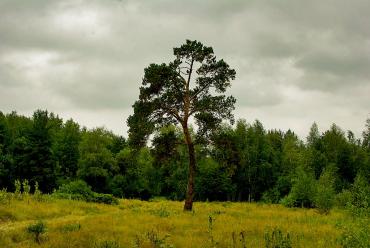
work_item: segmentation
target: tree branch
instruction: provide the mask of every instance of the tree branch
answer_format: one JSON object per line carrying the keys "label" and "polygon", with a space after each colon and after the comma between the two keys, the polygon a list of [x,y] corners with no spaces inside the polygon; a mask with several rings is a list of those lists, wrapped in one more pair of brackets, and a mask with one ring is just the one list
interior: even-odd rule
{"label": "tree branch", "polygon": [[165,106],[161,107],[166,110],[166,113],[172,116],[178,121],[179,121],[181,124],[182,120],[178,112],[178,111],[175,110],[167,106]]}
{"label": "tree branch", "polygon": [[188,78],[186,85],[186,89],[188,93],[189,89],[190,81],[193,69],[193,67],[194,59],[192,58],[190,67],[189,71]]}
{"label": "tree branch", "polygon": [[211,86],[212,82],[211,82],[207,84],[200,89],[194,93],[195,94],[191,97],[191,101],[195,99],[199,94],[203,92],[203,91]]}

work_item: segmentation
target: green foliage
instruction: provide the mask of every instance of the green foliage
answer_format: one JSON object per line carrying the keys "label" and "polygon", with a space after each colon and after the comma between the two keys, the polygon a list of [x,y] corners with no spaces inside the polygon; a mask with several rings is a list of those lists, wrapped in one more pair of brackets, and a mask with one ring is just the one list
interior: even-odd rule
{"label": "green foliage", "polygon": [[280,193],[276,187],[273,188],[269,190],[264,192],[262,196],[261,201],[265,203],[277,203],[279,202],[281,198]]}
{"label": "green foliage", "polygon": [[289,233],[285,234],[279,229],[277,228],[272,229],[274,230],[269,230],[265,232],[265,237],[264,235],[265,243],[265,247],[268,248],[291,248],[292,246],[291,238]]}
{"label": "green foliage", "polygon": [[356,219],[354,223],[350,225],[345,227],[343,232],[341,235],[339,240],[342,247],[345,248],[369,248],[370,246],[370,231],[369,233],[370,227],[370,219],[368,218],[364,218],[362,219]]}
{"label": "green foliage", "polygon": [[158,216],[162,218],[165,218],[170,216],[170,212],[164,207],[162,205],[160,209],[158,209],[151,211],[152,214]]}
{"label": "green foliage", "polygon": [[58,178],[58,181],[65,179],[73,179],[75,176],[78,169],[78,161],[80,156],[79,151],[79,145],[81,141],[81,135],[80,126],[72,120],[67,120],[56,133],[52,148],[53,148],[53,154],[55,158],[58,165],[58,171],[62,176],[62,178]]}
{"label": "green foliage", "polygon": [[133,104],[134,114],[129,117],[127,121],[129,128],[129,137],[132,146],[136,148],[144,146],[150,134],[162,127],[175,124],[182,128],[186,144],[188,148],[189,162],[188,180],[186,198],[184,209],[191,210],[194,196],[194,183],[196,171],[196,163],[194,141],[189,128],[189,119],[194,119],[198,127],[196,141],[205,143],[225,118],[233,123],[234,119],[232,112],[236,101],[234,97],[223,95],[231,85],[230,81],[234,79],[236,72],[223,60],[217,60],[212,48],[208,47],[197,41],[186,40],[185,44],[173,49],[173,53],[176,58],[168,64],[152,64],[144,70],[144,76],[140,90],[139,99]]}
{"label": "green foliage", "polygon": [[218,163],[211,158],[206,158],[199,161],[198,166],[198,170],[199,170],[196,182],[196,199],[213,201],[216,200],[227,200],[228,195],[234,191],[234,186],[231,179],[227,174],[220,166]]}
{"label": "green foliage", "polygon": [[94,191],[93,197],[89,200],[88,201],[99,203],[101,203],[115,205],[119,204],[119,201],[110,194],[95,193]]}
{"label": "green foliage", "polygon": [[314,207],[314,200],[317,191],[316,182],[312,173],[301,167],[297,167],[296,174],[293,179],[293,183],[292,188],[288,196],[283,199],[281,203],[288,207]]}
{"label": "green foliage", "polygon": [[335,206],[343,209],[347,208],[350,204],[352,199],[352,194],[350,190],[346,190],[346,189],[336,195],[334,199]]}
{"label": "green foliage", "polygon": [[79,146],[80,154],[80,158],[78,162],[78,168],[77,174],[80,178],[84,180],[90,185],[91,185],[93,190],[97,192],[103,192],[107,190],[108,182],[110,177],[118,171],[112,152],[107,147],[112,144],[112,137],[111,133],[102,128],[98,128],[91,131],[84,133],[82,137],[82,140]]}
{"label": "green foliage", "polygon": [[363,145],[366,149],[370,150],[370,118],[369,118],[366,120],[365,129],[363,132]]}
{"label": "green foliage", "polygon": [[103,203],[108,204],[118,204],[118,200],[112,196],[113,195],[107,194],[97,193],[92,191],[90,186],[85,182],[81,180],[77,180],[61,186],[59,188],[57,191],[53,193],[53,196],[58,198],[62,198],[76,200],[81,200],[89,202]]}
{"label": "green foliage", "polygon": [[64,185],[60,186],[56,193],[60,193],[74,195],[74,197],[76,197],[82,199],[88,199],[92,197],[93,193],[90,186],[85,182],[82,180],[76,180]]}
{"label": "green foliage", "polygon": [[54,126],[53,127],[54,123],[61,121],[52,114],[50,114],[46,111],[36,110],[33,115],[33,124],[32,128],[27,136],[26,152],[23,157],[28,161],[27,171],[26,169],[25,174],[30,180],[30,182],[38,181],[43,192],[51,192],[56,185],[56,181],[55,164],[53,160],[52,149],[52,134]]}
{"label": "green foliage", "polygon": [[40,245],[41,241],[41,235],[47,231],[47,228],[45,223],[41,220],[37,222],[37,223],[29,225],[26,230],[28,231],[26,232],[33,234],[35,242],[39,243]]}
{"label": "green foliage", "polygon": [[21,189],[22,191],[22,186],[21,181],[17,180],[14,181],[15,190],[14,195],[16,199],[20,199],[22,198]]}
{"label": "green foliage", "polygon": [[[153,191],[156,192],[155,182],[159,178],[151,178],[151,173],[154,169],[152,166],[152,160],[150,152],[147,148],[140,149],[139,151],[131,149],[126,147],[116,155],[117,164],[119,169],[120,174],[116,175],[111,182],[112,191],[115,195],[129,198],[140,198],[143,200],[148,200],[151,196]],[[148,187],[150,183],[154,187]]]}
{"label": "green foliage", "polygon": [[30,192],[31,188],[27,179],[23,180],[22,184],[23,190],[23,194],[26,196],[28,196]]}
{"label": "green foliage", "polygon": [[366,216],[370,216],[370,187],[369,180],[364,177],[363,175],[359,174],[356,178],[351,190],[352,195],[350,205],[351,212],[356,216],[362,217]]}
{"label": "green foliage", "polygon": [[39,185],[37,181],[36,180],[34,187],[34,196],[33,194],[34,198],[38,201],[41,201],[42,199],[42,193],[39,189]]}
{"label": "green foliage", "polygon": [[10,202],[12,197],[10,193],[8,193],[6,189],[2,189],[1,191],[0,189],[0,204],[10,204]]}
{"label": "green foliage", "polygon": [[[332,197],[335,192],[334,204],[339,207],[347,207],[356,215],[366,215],[369,203],[367,199],[370,174],[370,150],[367,142],[369,135],[369,120],[366,121],[362,140],[356,138],[350,130],[346,134],[335,124],[327,131],[320,133],[317,125],[313,124],[305,144],[292,131],[266,130],[260,121],[249,123],[240,119],[235,126],[224,124],[218,128],[208,140],[212,143],[206,146],[201,143],[194,146],[196,156],[195,199],[200,200],[261,201],[278,204],[281,200],[287,206],[317,207],[324,214],[333,204]],[[124,138],[102,128],[90,129],[82,128],[72,120],[63,121],[57,115],[38,109],[31,118],[14,113],[0,114],[0,189],[6,188],[10,193],[2,194],[3,202],[10,203],[9,199],[24,199],[26,194],[35,193],[28,200],[46,201],[52,198],[40,192],[49,193],[62,186],[81,179],[91,185],[91,191],[123,198],[138,198],[146,200],[152,197],[164,197],[168,199],[184,200],[187,186],[189,155],[181,125],[169,125],[155,132],[151,145],[138,149]],[[104,202],[116,201],[106,195],[95,196],[90,192],[89,202],[95,198]],[[58,194],[66,198],[86,200],[84,195],[65,193]],[[188,126],[189,136],[195,141],[198,129]],[[334,183],[323,176],[329,169],[333,171]],[[182,57],[189,48],[189,45],[178,51]],[[151,73],[163,68],[167,66],[152,68]],[[305,168],[303,173],[297,173],[300,167]]]}
{"label": "green foliage", "polygon": [[329,130],[325,132],[322,136],[322,151],[328,162],[328,163],[335,164],[337,168],[337,173],[339,176],[336,182],[336,189],[340,190],[344,188],[348,188],[350,183],[352,183],[356,175],[356,168],[355,161],[350,158],[355,156],[355,149],[352,148],[353,144],[349,143],[345,136],[344,132],[336,125],[334,123]]}
{"label": "green foliage", "polygon": [[334,187],[335,179],[333,171],[331,171],[329,167],[327,170],[324,170],[317,184],[317,189],[316,194],[314,198],[314,204],[320,213],[324,214],[328,214],[331,208],[333,207],[334,203],[335,191]]}

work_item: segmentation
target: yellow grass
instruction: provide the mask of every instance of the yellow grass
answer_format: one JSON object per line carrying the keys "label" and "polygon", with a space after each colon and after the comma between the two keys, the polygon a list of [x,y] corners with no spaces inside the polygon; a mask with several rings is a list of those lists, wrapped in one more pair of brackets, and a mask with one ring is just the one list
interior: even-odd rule
{"label": "yellow grass", "polygon": [[[299,209],[288,209],[279,205],[271,205],[240,203],[195,203],[193,213],[182,211],[182,202],[165,201],[145,202],[134,200],[121,200],[119,205],[115,206],[74,201],[52,199],[46,202],[39,202],[31,199],[22,201],[12,200],[10,204],[0,205],[0,247],[109,247],[104,245],[105,240],[121,247],[242,247],[241,239],[243,234],[247,247],[264,247],[265,242],[264,237],[265,232],[276,227],[285,233],[289,233],[294,247],[338,247],[337,239],[341,232],[338,226],[349,221],[344,213],[337,210],[331,212],[328,216],[318,214],[315,210]],[[43,220],[47,226],[47,232],[42,235],[42,241],[40,245],[33,240],[32,235],[26,232],[26,227],[38,220]],[[210,215],[212,219],[212,226],[210,226],[209,219]]]}

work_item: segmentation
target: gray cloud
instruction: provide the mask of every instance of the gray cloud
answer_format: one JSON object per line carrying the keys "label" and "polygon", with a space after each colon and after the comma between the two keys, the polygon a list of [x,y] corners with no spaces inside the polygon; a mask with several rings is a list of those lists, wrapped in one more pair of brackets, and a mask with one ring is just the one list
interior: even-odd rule
{"label": "gray cloud", "polygon": [[209,0],[203,1],[144,0],[74,1],[69,0],[57,1],[30,0],[26,1],[1,0],[0,6],[0,103],[3,111],[17,110],[29,114],[36,108],[45,108],[77,119],[89,126],[103,124],[119,133],[126,131],[125,120],[131,111],[131,106],[137,97],[144,67],[153,62],[158,63],[172,60],[172,47],[180,45],[185,39],[197,39],[213,47],[217,56],[224,59],[237,70],[237,77],[230,92],[237,97],[236,115],[251,120],[259,117],[268,127],[279,128],[291,127],[304,136],[313,120],[326,127],[335,122],[360,134],[365,119],[369,116],[370,74],[370,2],[365,0],[293,1],[244,1],[240,0],[228,1]]}

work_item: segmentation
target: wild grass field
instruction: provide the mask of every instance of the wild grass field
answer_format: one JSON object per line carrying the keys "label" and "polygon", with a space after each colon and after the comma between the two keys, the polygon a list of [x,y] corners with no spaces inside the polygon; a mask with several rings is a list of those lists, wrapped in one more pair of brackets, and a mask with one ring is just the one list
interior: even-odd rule
{"label": "wild grass field", "polygon": [[[273,239],[289,240],[291,247],[340,247],[339,242],[343,227],[352,220],[343,210],[335,210],[327,215],[321,215],[313,209],[289,209],[279,205],[274,205],[247,203],[215,202],[195,203],[193,212],[183,212],[183,202],[160,200],[154,201],[120,200],[118,205],[109,205],[51,198],[45,198],[42,202],[31,198],[20,200],[12,199],[5,204],[0,204],[0,247],[131,247],[266,247],[267,243]],[[35,239],[35,235],[26,229],[41,220],[46,226],[45,232],[41,234],[39,244]]]}

